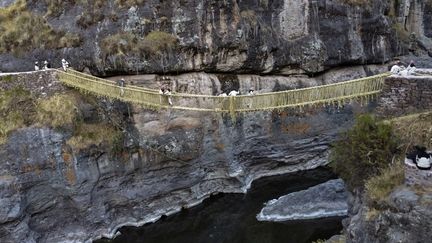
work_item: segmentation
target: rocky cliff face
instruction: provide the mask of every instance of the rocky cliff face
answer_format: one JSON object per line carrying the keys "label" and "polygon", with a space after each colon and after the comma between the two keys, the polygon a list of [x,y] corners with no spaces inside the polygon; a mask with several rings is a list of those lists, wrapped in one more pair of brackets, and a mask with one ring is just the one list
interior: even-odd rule
{"label": "rocky cliff face", "polygon": [[430,230],[431,226],[431,194],[430,190],[420,190],[410,187],[400,187],[392,192],[388,199],[388,205],[384,208],[378,210],[368,207],[367,204],[358,198],[352,201],[351,216],[346,222],[347,226],[346,230],[347,242],[425,242],[429,241],[431,234]]}
{"label": "rocky cliff face", "polygon": [[[84,122],[107,121],[123,133],[122,140],[116,142],[117,149],[110,149],[103,143],[71,146],[70,139],[76,132],[68,126],[58,129],[34,125],[22,128],[9,134],[7,142],[0,146],[0,192],[1,198],[0,224],[0,242],[42,242],[87,241],[103,236],[112,237],[118,228],[124,225],[138,225],[156,220],[163,215],[168,215],[196,204],[212,194],[222,192],[244,192],[255,178],[314,168],[327,163],[326,157],[329,145],[336,137],[340,130],[350,126],[356,113],[364,109],[355,104],[339,109],[333,107],[299,110],[287,110],[280,112],[261,112],[239,115],[234,119],[228,115],[173,111],[149,111],[139,107],[100,99],[96,102],[91,102],[84,96],[75,95],[81,100],[77,106]],[[254,85],[258,91],[271,91],[340,81],[347,72],[343,70],[330,73],[311,79],[305,79],[281,77],[269,79],[239,75],[229,82],[216,76],[202,76],[191,83],[191,77],[171,77],[172,83],[190,93],[204,93],[221,92],[226,85],[237,85],[242,90]],[[47,89],[61,90],[58,83],[45,81],[32,73],[27,81],[31,90],[51,96]],[[357,76],[365,76],[365,70],[359,67]],[[377,67],[366,67],[367,72]],[[44,89],[32,89],[43,85]],[[22,77],[17,84],[23,85]]]}
{"label": "rocky cliff face", "polygon": [[[60,58],[65,57],[78,69],[89,68],[94,74],[107,75],[122,73],[172,73],[197,71],[218,72],[291,74],[296,73],[315,73],[340,65],[372,63],[383,63],[396,56],[406,53],[409,48],[420,53],[430,49],[431,26],[430,15],[431,2],[427,0],[381,1],[350,1],[346,0],[328,1],[295,0],[209,1],[166,1],[153,0],[145,1],[27,1],[27,9],[35,16],[43,16],[54,31],[49,32],[56,36],[45,35],[46,42],[58,39],[59,43],[33,42],[18,34],[12,35],[5,30],[3,40],[6,47],[0,57],[0,71],[32,70],[34,60],[50,60],[54,66],[60,66]],[[2,0],[0,6],[10,6],[12,1]],[[21,41],[16,45],[7,41],[12,37]],[[28,45],[17,51],[12,51],[21,45]],[[26,27],[37,33],[37,29]]]}

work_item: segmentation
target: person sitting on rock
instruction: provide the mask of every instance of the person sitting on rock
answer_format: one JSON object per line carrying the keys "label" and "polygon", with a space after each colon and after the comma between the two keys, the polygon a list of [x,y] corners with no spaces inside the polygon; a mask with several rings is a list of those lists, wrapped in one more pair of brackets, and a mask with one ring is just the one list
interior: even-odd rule
{"label": "person sitting on rock", "polygon": [[[416,145],[412,151],[406,154],[405,162],[408,166],[409,165],[415,164],[419,169],[426,169],[430,168],[430,161],[431,156],[430,154],[426,152],[426,148],[425,147]],[[428,163],[429,160],[429,165]]]}
{"label": "person sitting on rock", "polygon": [[406,70],[407,70],[408,75],[414,75],[416,71],[416,67],[413,60],[412,59],[409,65]]}
{"label": "person sitting on rock", "polygon": [[416,159],[417,168],[421,169],[422,170],[427,170],[431,169],[431,160],[430,156],[424,157],[419,157],[419,155]]}
{"label": "person sitting on rock", "polygon": [[48,70],[49,66],[49,64],[47,60],[46,59],[43,63],[43,70]]}
{"label": "person sitting on rock", "polygon": [[399,62],[391,67],[391,71],[390,69],[391,74],[396,75],[398,75],[403,69],[404,71],[404,68],[401,62],[399,60]]}
{"label": "person sitting on rock", "polygon": [[63,58],[61,61],[63,70],[66,71],[67,71],[68,66],[69,68],[69,63]]}
{"label": "person sitting on rock", "polygon": [[40,69],[38,61],[36,61],[35,64],[34,69],[35,71],[39,71]]}
{"label": "person sitting on rock", "polygon": [[227,95],[230,96],[236,96],[240,94],[241,93],[235,90],[233,90]]}

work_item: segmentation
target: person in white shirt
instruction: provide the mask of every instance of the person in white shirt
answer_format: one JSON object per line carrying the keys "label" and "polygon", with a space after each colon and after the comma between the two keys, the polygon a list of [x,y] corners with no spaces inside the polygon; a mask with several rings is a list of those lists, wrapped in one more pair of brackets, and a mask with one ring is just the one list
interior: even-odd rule
{"label": "person in white shirt", "polygon": [[36,61],[35,64],[34,69],[35,71],[39,71],[40,69],[38,61]]}
{"label": "person in white shirt", "polygon": [[60,61],[62,62],[62,67],[64,71],[67,71],[68,66],[69,68],[69,64],[64,58]]}
{"label": "person in white shirt", "polygon": [[48,66],[49,64],[47,60],[46,59],[43,63],[44,67],[43,65],[43,70],[48,70]]}
{"label": "person in white shirt", "polygon": [[396,63],[398,64],[393,65],[390,71],[393,75],[398,75],[403,69],[404,71],[404,69],[400,62]]}
{"label": "person in white shirt", "polygon": [[411,60],[411,61],[408,67],[407,68],[408,75],[415,75],[416,69],[416,65],[415,67],[414,61]]}
{"label": "person in white shirt", "polygon": [[236,91],[237,90],[233,90],[227,95],[230,96],[235,96],[239,95],[240,92]]}
{"label": "person in white shirt", "polygon": [[169,105],[173,106],[171,105],[173,105],[170,95],[171,97],[171,91],[169,88],[165,90],[163,94],[167,96],[168,96],[168,101]]}

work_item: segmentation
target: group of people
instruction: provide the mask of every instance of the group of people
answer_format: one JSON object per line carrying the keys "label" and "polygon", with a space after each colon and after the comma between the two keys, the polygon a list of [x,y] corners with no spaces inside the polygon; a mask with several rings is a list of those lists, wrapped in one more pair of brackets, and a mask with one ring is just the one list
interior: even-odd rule
{"label": "group of people", "polygon": [[[46,60],[43,61],[43,65],[41,68],[38,61],[35,62],[34,70],[36,71],[43,70],[48,70],[50,67],[49,62]],[[62,67],[64,71],[67,71],[67,68],[69,68],[69,63],[63,58],[61,61]]]}
{"label": "group of people", "polygon": [[[228,95],[226,93],[222,93],[217,96],[219,96],[223,97],[230,96],[236,96],[240,94],[240,92],[236,90],[233,90],[229,92]],[[248,94],[249,95],[255,95],[255,93],[254,89],[249,89]]]}
{"label": "group of people", "polygon": [[411,60],[410,64],[405,68],[405,66],[399,61],[394,65],[392,66],[390,71],[393,75],[408,76],[415,75],[416,69],[416,65],[415,67],[414,61]]}
{"label": "group of people", "polygon": [[[159,89],[159,94],[166,96],[167,96],[168,103],[172,106],[173,104],[171,96],[171,89],[169,88],[163,87]],[[226,93],[222,93],[217,96],[219,96],[223,97],[232,96],[236,96],[240,94],[240,92],[236,90],[231,90],[228,95]],[[254,89],[249,89],[248,94],[249,95],[254,95],[255,93]]]}
{"label": "group of people", "polygon": [[405,162],[406,164],[414,166],[414,165],[418,168],[422,170],[427,170],[431,169],[432,161],[432,152],[430,152],[426,151],[426,147],[418,146],[414,146],[414,149],[410,152],[406,154]]}

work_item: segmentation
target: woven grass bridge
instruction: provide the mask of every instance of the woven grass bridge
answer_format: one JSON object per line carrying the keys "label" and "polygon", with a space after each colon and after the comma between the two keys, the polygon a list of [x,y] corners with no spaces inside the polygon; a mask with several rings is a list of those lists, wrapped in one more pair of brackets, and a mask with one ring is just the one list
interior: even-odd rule
{"label": "woven grass bridge", "polygon": [[246,95],[222,97],[218,96],[177,93],[170,95],[173,105],[169,105],[167,96],[159,94],[159,90],[150,89],[131,85],[121,88],[115,82],[72,70],[66,72],[58,70],[58,79],[66,85],[101,96],[104,96],[124,101],[139,104],[151,109],[171,109],[197,111],[234,113],[241,112],[248,112],[280,109],[292,107],[300,107],[320,105],[330,105],[334,104],[339,105],[355,100],[367,101],[381,91],[387,73],[348,81],[325,85],[306,88],[252,95]]}

